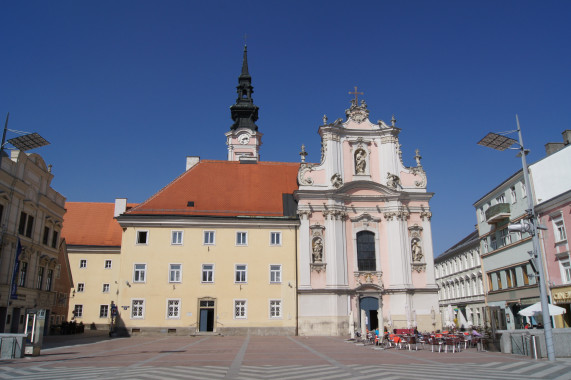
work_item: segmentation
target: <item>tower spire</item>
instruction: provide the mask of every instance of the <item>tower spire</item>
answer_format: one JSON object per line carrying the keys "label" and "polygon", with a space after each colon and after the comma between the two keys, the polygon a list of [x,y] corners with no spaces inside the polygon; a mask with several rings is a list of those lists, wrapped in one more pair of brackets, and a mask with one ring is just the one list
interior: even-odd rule
{"label": "tower spire", "polygon": [[247,46],[245,43],[244,47],[242,67],[241,73],[238,79],[238,84],[237,89],[238,97],[235,104],[230,107],[232,119],[234,122],[230,130],[235,130],[239,128],[247,128],[253,131],[259,130],[255,123],[258,118],[258,107],[254,103],[252,98],[253,88],[251,84],[251,77],[248,70],[247,53]]}

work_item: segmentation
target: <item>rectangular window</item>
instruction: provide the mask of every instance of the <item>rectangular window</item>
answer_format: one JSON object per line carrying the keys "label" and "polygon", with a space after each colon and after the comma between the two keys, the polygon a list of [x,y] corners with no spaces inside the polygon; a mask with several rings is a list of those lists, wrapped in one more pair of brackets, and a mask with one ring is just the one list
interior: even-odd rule
{"label": "rectangular window", "polygon": [[20,262],[20,274],[19,279],[18,286],[23,287],[25,287],[27,274],[28,263],[26,262]]}
{"label": "rectangular window", "polygon": [[506,270],[506,273],[507,287],[510,288],[514,287],[513,279],[512,278],[512,274],[510,270]]}
{"label": "rectangular window", "polygon": [[270,318],[281,318],[282,316],[282,301],[280,300],[270,300]]}
{"label": "rectangular window", "polygon": [[148,238],[149,232],[147,231],[137,231],[136,234],[136,244],[145,245],[149,244],[148,243]]}
{"label": "rectangular window", "polygon": [[235,300],[234,303],[234,315],[235,319],[246,319],[247,315],[246,302],[246,300]]}
{"label": "rectangular window", "polygon": [[107,269],[111,269],[112,267],[112,260],[105,260],[104,268]]}
{"label": "rectangular window", "polygon": [[517,202],[517,199],[515,186],[511,186],[510,188],[511,202],[513,204]]}
{"label": "rectangular window", "polygon": [[87,264],[87,260],[83,259],[82,260],[81,258],[79,267],[82,268],[86,268]]}
{"label": "rectangular window", "polygon": [[39,267],[38,270],[37,282],[36,287],[38,289],[42,289],[44,274],[44,267]]}
{"label": "rectangular window", "polygon": [[204,242],[203,240],[204,245],[214,245],[215,243],[215,231],[204,231]]}
{"label": "rectangular window", "polygon": [[83,283],[78,283],[77,286],[77,292],[84,292],[85,286],[85,284]]}
{"label": "rectangular window", "polygon": [[270,282],[273,283],[281,283],[281,265],[270,265]]}
{"label": "rectangular window", "polygon": [[497,249],[497,242],[495,234],[492,234],[490,238],[490,246],[492,251]]}
{"label": "rectangular window", "polygon": [[505,229],[500,230],[500,236],[501,246],[509,245],[511,242],[511,237],[509,233],[507,228],[503,228]]}
{"label": "rectangular window", "polygon": [[561,272],[562,281],[565,283],[571,283],[571,265],[569,260],[559,260]]}
{"label": "rectangular window", "polygon": [[497,196],[496,199],[496,204],[505,203],[505,198],[504,194]]}
{"label": "rectangular window", "polygon": [[245,283],[247,280],[247,265],[239,264],[235,266],[235,282],[238,283]]}
{"label": "rectangular window", "polygon": [[236,245],[247,245],[247,232],[237,232],[236,235]]}
{"label": "rectangular window", "polygon": [[183,243],[183,231],[172,231],[171,241],[171,245],[182,245]]}
{"label": "rectangular window", "polygon": [[494,273],[496,274],[497,281],[498,287],[498,289],[503,289],[501,275],[501,273],[499,272]]}
{"label": "rectangular window", "polygon": [[19,226],[18,230],[19,234],[24,235],[27,237],[31,238],[32,237],[34,222],[34,217],[24,212],[21,212]]}
{"label": "rectangular window", "polygon": [[167,300],[167,319],[179,319],[180,317],[180,299],[171,299]]}
{"label": "rectangular window", "polygon": [[109,283],[105,283],[104,285],[103,283],[102,292],[104,293],[108,293],[109,291],[110,285]]}
{"label": "rectangular window", "polygon": [[281,244],[281,232],[270,232],[270,245],[273,246],[280,246]]}
{"label": "rectangular window", "polygon": [[211,283],[213,282],[214,266],[213,264],[203,264],[202,267],[202,282],[207,283]]}
{"label": "rectangular window", "polygon": [[100,312],[99,317],[102,318],[107,318],[108,316],[109,309],[109,305],[100,305]]}
{"label": "rectangular window", "polygon": [[133,282],[137,283],[141,283],[145,282],[146,274],[146,264],[134,264],[134,271]]}
{"label": "rectangular window", "polygon": [[50,228],[48,227],[44,227],[44,231],[42,239],[42,243],[45,245],[48,245],[49,239]]}
{"label": "rectangular window", "polygon": [[553,220],[553,224],[555,237],[555,241],[557,242],[561,242],[566,240],[566,232],[563,219],[562,220],[561,216],[558,218]]}
{"label": "rectangular window", "polygon": [[144,317],[144,313],[145,303],[144,299],[134,299],[132,300],[131,313],[131,318],[134,319],[143,319]]}
{"label": "rectangular window", "polygon": [[55,231],[54,229],[52,236],[52,245],[51,243],[52,248],[56,248],[57,247],[58,239],[58,231]]}
{"label": "rectangular window", "polygon": [[51,291],[52,289],[53,273],[53,269],[48,269],[46,283],[46,289],[47,291]]}
{"label": "rectangular window", "polygon": [[529,279],[527,265],[523,265],[521,268],[522,270],[523,280],[524,286],[530,285],[528,284],[530,283]]}
{"label": "rectangular window", "polygon": [[74,317],[79,318],[81,318],[83,315],[83,305],[76,305],[75,304],[73,313]]}
{"label": "rectangular window", "polygon": [[522,181],[520,184],[522,192],[522,198],[526,198],[527,196],[527,191],[525,183]]}
{"label": "rectangular window", "polygon": [[181,281],[181,277],[182,265],[180,264],[170,264],[169,273],[169,282],[174,283],[180,283]]}

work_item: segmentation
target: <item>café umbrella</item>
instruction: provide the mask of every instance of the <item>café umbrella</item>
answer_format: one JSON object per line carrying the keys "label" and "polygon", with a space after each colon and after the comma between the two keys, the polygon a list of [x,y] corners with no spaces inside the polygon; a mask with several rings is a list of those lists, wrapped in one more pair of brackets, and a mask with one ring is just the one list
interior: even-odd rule
{"label": "caf\u00e9 umbrella", "polygon": [[[536,316],[542,314],[541,303],[542,302],[538,302],[526,308],[519,311],[519,314],[523,316],[530,317]],[[560,315],[566,313],[566,311],[564,308],[550,304],[548,304],[549,311],[549,315],[553,316],[556,315]]]}

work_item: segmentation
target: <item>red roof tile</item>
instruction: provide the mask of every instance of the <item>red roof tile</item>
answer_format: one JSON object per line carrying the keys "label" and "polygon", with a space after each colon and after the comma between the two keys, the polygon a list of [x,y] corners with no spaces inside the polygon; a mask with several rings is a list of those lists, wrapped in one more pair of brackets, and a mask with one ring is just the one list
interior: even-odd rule
{"label": "red roof tile", "polygon": [[[262,162],[248,164],[236,162],[225,161],[203,160],[181,175],[149,199],[126,213],[126,215],[188,215],[221,216],[284,216],[284,210],[282,194],[291,194],[298,189],[297,178],[300,163]],[[188,206],[188,202],[194,202],[194,206]]]}
{"label": "red roof tile", "polygon": [[[122,237],[122,229],[114,218],[114,213],[115,203],[75,202],[66,202],[65,206],[67,211],[64,216],[62,235],[65,238],[68,245],[109,246],[120,246]],[[127,207],[133,207],[136,204],[132,204]]]}

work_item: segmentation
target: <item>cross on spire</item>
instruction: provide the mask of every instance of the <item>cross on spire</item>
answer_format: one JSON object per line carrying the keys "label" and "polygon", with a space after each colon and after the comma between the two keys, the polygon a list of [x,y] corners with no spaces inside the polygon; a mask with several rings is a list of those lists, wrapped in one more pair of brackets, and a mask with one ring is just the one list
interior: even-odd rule
{"label": "cross on spire", "polygon": [[364,95],[364,93],[362,92],[358,92],[357,90],[357,86],[354,87],[354,92],[349,92],[349,94],[354,95],[355,95],[355,104],[358,104],[358,95]]}

